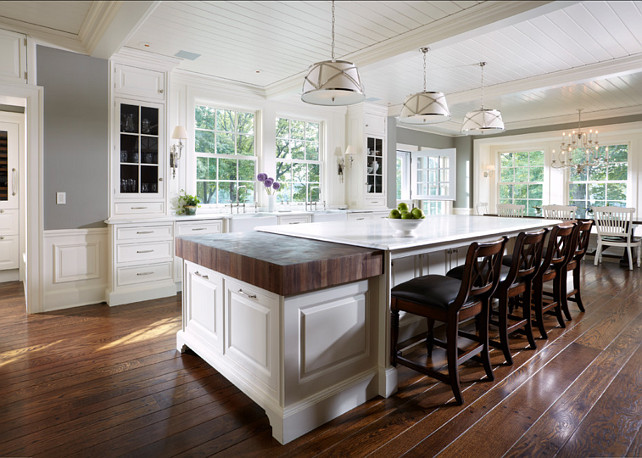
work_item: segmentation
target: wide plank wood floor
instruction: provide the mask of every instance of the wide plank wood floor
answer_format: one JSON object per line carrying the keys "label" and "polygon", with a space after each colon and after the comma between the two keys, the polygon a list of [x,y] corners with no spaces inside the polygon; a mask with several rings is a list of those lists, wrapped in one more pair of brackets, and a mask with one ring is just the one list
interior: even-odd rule
{"label": "wide plank wood floor", "polygon": [[[455,407],[449,387],[400,366],[398,393],[387,399],[377,397],[308,434],[282,447],[273,439],[267,417],[258,406],[194,354],[175,351],[175,335],[180,326],[180,297],[112,307],[101,304],[26,316],[21,283],[0,283],[0,456],[91,457],[127,456],[144,457],[183,456],[419,456],[642,456],[642,274],[639,268],[631,272],[609,262],[595,268],[588,261],[584,267],[583,293],[587,312],[581,314],[571,302],[572,318],[565,329],[554,327],[546,340],[537,339],[538,350],[528,350],[525,338],[513,338],[514,366],[505,366],[500,351],[492,350],[495,382],[480,381],[484,371],[476,362],[467,363],[462,371],[465,405]],[[556,326],[554,317],[549,318],[548,327]]]}

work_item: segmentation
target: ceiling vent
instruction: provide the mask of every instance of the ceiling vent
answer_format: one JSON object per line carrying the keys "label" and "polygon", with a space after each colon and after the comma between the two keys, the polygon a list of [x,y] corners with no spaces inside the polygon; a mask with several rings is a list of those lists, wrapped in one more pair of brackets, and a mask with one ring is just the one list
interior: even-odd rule
{"label": "ceiling vent", "polygon": [[197,58],[201,56],[201,54],[194,53],[183,50],[181,50],[175,54],[175,58],[176,57],[193,61],[197,59]]}

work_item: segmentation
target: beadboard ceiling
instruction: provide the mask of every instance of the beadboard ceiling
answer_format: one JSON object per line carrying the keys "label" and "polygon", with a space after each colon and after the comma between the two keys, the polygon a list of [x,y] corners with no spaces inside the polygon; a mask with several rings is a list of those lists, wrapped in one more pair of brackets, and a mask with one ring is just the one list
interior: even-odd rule
{"label": "beadboard ceiling", "polygon": [[[534,1],[336,1],[336,57],[358,64],[368,100],[388,107],[390,115],[397,115],[405,96],[423,89],[423,62],[419,47],[428,46],[428,89],[445,92],[453,116],[450,122],[429,126],[426,130],[457,136],[465,113],[481,106],[481,61],[487,62],[484,72],[484,106],[501,109],[507,130],[577,121],[577,108],[583,108],[583,120],[642,114],[642,2],[620,1],[559,2]],[[272,98],[297,98],[309,64],[331,57],[331,1],[207,1],[127,2],[52,1],[0,2],[0,27],[29,34],[39,42],[107,59],[122,46],[173,57],[181,50],[201,55],[194,60],[182,59],[179,71],[208,75],[224,81],[242,83]]]}

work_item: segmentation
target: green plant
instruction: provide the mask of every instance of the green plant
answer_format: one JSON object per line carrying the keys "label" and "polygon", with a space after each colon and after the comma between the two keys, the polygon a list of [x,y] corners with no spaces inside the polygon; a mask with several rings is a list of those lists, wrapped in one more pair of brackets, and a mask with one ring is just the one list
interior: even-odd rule
{"label": "green plant", "polygon": [[200,207],[200,200],[197,196],[188,194],[183,190],[181,190],[177,200],[178,211],[176,212],[179,214],[186,214],[185,207],[193,207],[197,206]]}

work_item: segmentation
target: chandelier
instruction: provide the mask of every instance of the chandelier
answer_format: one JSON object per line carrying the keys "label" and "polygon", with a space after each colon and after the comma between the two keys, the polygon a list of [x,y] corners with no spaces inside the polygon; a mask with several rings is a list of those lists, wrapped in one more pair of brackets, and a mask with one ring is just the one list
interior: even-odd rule
{"label": "chandelier", "polygon": [[472,133],[483,134],[487,132],[500,132],[504,130],[504,125],[500,110],[484,108],[484,67],[487,62],[480,62],[479,65],[481,68],[481,108],[478,110],[468,112],[465,117],[462,125],[461,132],[465,134]]}
{"label": "chandelier", "polygon": [[443,122],[450,120],[450,112],[448,108],[445,96],[442,92],[428,91],[426,89],[427,82],[426,73],[426,54],[429,50],[428,46],[420,49],[423,54],[423,65],[424,85],[423,92],[416,93],[407,97],[404,102],[400,113],[399,120],[401,123],[414,124],[427,124]]}
{"label": "chandelier", "polygon": [[304,80],[302,91],[301,100],[309,104],[329,106],[342,106],[354,104],[361,102],[366,98],[357,66],[351,62],[335,59],[335,4],[332,0],[332,35],[331,60],[322,61],[311,65]]}
{"label": "chandelier", "polygon": [[552,156],[551,167],[556,168],[567,168],[574,169],[578,175],[585,171],[590,167],[595,167],[601,165],[602,161],[598,153],[599,144],[598,139],[598,131],[589,130],[588,132],[581,130],[581,113],[582,109],[578,109],[578,129],[568,133],[563,133],[559,152],[552,150]]}

